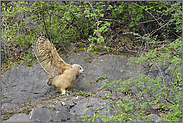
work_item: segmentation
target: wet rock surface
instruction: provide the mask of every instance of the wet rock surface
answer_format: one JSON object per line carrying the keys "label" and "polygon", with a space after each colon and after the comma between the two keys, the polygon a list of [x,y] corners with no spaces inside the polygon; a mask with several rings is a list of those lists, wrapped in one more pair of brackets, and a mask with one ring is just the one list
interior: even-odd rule
{"label": "wet rock surface", "polygon": [[[39,64],[35,61],[30,63],[24,62],[15,65],[8,71],[4,72],[3,76],[4,76],[3,80],[6,84],[2,84],[2,95],[3,97],[1,101],[2,103],[1,111],[3,116],[3,121],[9,121],[14,122],[19,121],[50,122],[82,121],[84,118],[80,116],[90,115],[95,113],[94,107],[96,108],[101,107],[99,108],[101,115],[109,116],[115,115],[115,111],[106,111],[107,105],[109,101],[115,101],[113,99],[121,99],[126,98],[124,94],[108,90],[104,90],[100,89],[101,84],[105,81],[103,79],[99,80],[98,77],[104,77],[108,79],[108,81],[113,81],[116,79],[127,79],[126,73],[133,72],[138,70],[144,73],[148,73],[149,68],[143,66],[139,64],[135,68],[125,65],[128,61],[128,57],[124,56],[112,55],[97,56],[97,55],[93,53],[89,53],[81,52],[68,57],[61,56],[66,63],[72,64],[76,63],[81,65],[84,69],[85,73],[80,76],[77,83],[76,90],[80,90],[83,92],[88,91],[89,95],[86,94],[82,95],[76,95],[72,94],[68,96],[61,96],[56,87],[50,87],[46,85],[46,80],[49,76]],[[5,114],[11,111],[17,112],[10,117],[8,115],[6,119]],[[154,77],[160,75],[160,73],[151,71],[151,73]],[[106,94],[110,94],[111,99],[106,99],[102,98]],[[153,115],[157,120],[159,118]],[[104,106],[100,106],[100,104],[104,104]],[[48,97],[52,95],[52,98]],[[21,113],[20,111],[24,112],[26,113]],[[86,108],[87,110],[83,112]]]}

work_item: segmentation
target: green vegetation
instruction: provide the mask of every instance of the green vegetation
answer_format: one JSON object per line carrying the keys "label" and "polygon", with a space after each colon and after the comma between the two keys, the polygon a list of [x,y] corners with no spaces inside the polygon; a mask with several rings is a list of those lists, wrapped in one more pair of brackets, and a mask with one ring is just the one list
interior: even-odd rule
{"label": "green vegetation", "polygon": [[[161,51],[157,51],[157,49],[152,50],[140,56],[137,60],[134,58],[129,59],[128,65],[134,66],[139,63],[148,62],[152,63],[161,73],[161,76],[157,76],[155,79],[148,75],[143,74],[138,71],[133,73],[129,73],[128,76],[129,79],[124,81],[120,80],[116,80],[112,82],[106,80],[102,83],[101,88],[108,88],[112,86],[114,87],[116,92],[121,92],[131,98],[120,99],[115,105],[113,102],[109,102],[107,111],[112,110],[117,106],[118,107],[115,116],[108,117],[99,115],[99,110],[96,110],[97,113],[93,113],[92,118],[86,118],[89,116],[83,116],[85,122],[121,122],[134,121],[134,118],[140,117],[142,121],[145,119],[149,121],[154,121],[145,117],[150,113],[146,111],[150,106],[154,105],[158,105],[160,107],[160,111],[166,115],[158,120],[164,122],[182,122],[182,64],[182,60],[181,56],[182,50],[182,42],[180,37],[173,42],[166,45],[169,45],[160,47]],[[162,72],[162,66],[168,63],[167,69],[171,74],[171,80],[168,84],[164,81],[165,76]],[[103,99],[110,99],[110,97],[107,93],[103,97]],[[131,89],[133,84],[137,89]],[[167,103],[164,103],[165,99]],[[176,53],[176,55],[172,54]],[[169,65],[168,62],[166,62],[169,61]]]}
{"label": "green vegetation", "polygon": [[182,29],[182,22],[181,1],[157,1],[153,2],[147,1],[140,1],[136,2],[130,1],[103,1],[99,2],[93,1],[63,1],[61,2],[53,1],[2,1],[1,3],[1,30],[2,34],[1,38],[2,52],[4,52],[7,59],[30,61],[35,58],[32,52],[32,41],[36,39],[41,34],[46,36],[56,47],[62,51],[67,50],[63,47],[68,43],[73,43],[80,42],[83,46],[87,47],[87,51],[94,51],[95,48],[100,47],[103,51],[112,52],[116,49],[118,51],[114,51],[114,54],[120,50],[115,47],[120,44],[115,43],[117,39],[121,43],[121,37],[128,36],[133,39],[127,43],[130,44],[132,49],[136,46],[143,46],[139,51],[143,48],[148,51],[149,49],[169,43],[173,40],[180,37]]}
{"label": "green vegetation", "polygon": [[[12,67],[10,66],[20,60],[27,61],[32,61],[35,57],[32,51],[32,41],[36,39],[40,35],[45,35],[55,46],[59,51],[66,52],[65,46],[68,43],[73,43],[80,48],[86,48],[87,51],[92,51],[99,55],[98,50],[106,53],[111,53],[115,55],[123,55],[123,49],[128,52],[135,51],[137,58],[131,59],[128,64],[134,66],[139,63],[148,62],[154,66],[160,71],[161,75],[155,78],[153,78],[137,71],[136,73],[129,73],[129,80],[117,80],[112,82],[104,81],[102,88],[106,88],[113,85],[117,90],[129,96],[138,92],[133,92],[133,90],[130,85],[136,85],[136,87],[140,89],[139,98],[127,98],[123,100],[119,100],[116,105],[119,109],[116,116],[109,117],[101,116],[96,112],[91,119],[87,119],[87,115],[84,121],[98,121],[125,122],[131,120],[135,117],[145,118],[146,114],[145,110],[151,105],[158,104],[166,115],[160,119],[160,121],[171,122],[182,122],[182,48],[182,1],[99,1],[63,1],[59,2],[55,1],[2,1],[1,4],[1,52],[5,52],[5,57],[8,62],[12,60],[11,64],[7,69],[1,70],[1,74]],[[165,83],[165,76],[162,72],[162,67],[166,64],[172,77],[169,83]],[[161,102],[163,99],[168,101],[167,105]],[[108,110],[112,110],[111,108],[113,104],[110,102]],[[152,97],[152,99],[142,98],[140,97]],[[103,97],[108,99],[108,94]],[[137,102],[138,102],[136,106],[132,107]],[[119,84],[122,86],[117,86]]]}

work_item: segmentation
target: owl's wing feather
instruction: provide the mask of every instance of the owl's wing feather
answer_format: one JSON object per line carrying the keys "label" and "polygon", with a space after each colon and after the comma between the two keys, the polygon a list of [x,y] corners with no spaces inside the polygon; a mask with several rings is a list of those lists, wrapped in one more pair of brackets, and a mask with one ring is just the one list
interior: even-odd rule
{"label": "owl's wing feather", "polygon": [[38,40],[33,41],[33,49],[34,53],[37,58],[39,62],[46,72],[54,76],[56,76],[62,74],[66,69],[70,69],[71,67],[72,66],[68,64],[63,61],[63,60],[58,54],[55,47],[54,46],[49,40],[44,37],[39,37]]}

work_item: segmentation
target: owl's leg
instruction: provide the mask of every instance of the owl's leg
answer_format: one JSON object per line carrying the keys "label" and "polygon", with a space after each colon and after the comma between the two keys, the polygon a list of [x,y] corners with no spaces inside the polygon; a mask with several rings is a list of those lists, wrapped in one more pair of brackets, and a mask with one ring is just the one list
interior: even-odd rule
{"label": "owl's leg", "polygon": [[64,93],[65,95],[66,90],[65,92],[65,88],[60,88],[63,95]]}

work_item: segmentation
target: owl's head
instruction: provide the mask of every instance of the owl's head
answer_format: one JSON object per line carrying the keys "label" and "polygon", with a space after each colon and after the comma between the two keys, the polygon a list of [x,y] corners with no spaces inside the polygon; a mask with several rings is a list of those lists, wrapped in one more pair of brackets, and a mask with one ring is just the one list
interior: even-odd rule
{"label": "owl's head", "polygon": [[73,69],[74,67],[77,71],[80,76],[84,71],[84,70],[81,66],[77,64],[73,64],[72,67]]}

